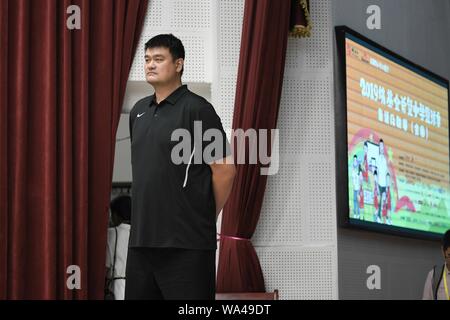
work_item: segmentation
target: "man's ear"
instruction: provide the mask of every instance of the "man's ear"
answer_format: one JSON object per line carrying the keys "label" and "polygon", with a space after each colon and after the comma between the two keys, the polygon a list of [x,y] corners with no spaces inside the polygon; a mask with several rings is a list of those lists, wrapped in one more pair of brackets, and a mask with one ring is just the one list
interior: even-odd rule
{"label": "man's ear", "polygon": [[180,58],[176,60],[176,70],[177,72],[181,72],[183,69],[184,63],[184,59]]}

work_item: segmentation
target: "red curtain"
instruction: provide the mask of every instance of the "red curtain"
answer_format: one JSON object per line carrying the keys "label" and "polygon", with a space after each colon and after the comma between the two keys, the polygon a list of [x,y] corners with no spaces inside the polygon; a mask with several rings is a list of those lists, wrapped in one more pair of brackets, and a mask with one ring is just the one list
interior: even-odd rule
{"label": "red curtain", "polygon": [[[0,299],[101,299],[103,295],[105,260],[106,234],[116,132],[128,77],[147,7],[147,0],[0,0]],[[72,264],[80,267],[81,289],[69,290],[65,284],[69,276],[66,269]],[[80,7],[81,29],[68,30],[66,22],[76,11],[66,12],[71,4]]]}
{"label": "red curtain", "polygon": [[[290,17],[291,1],[255,0],[246,0],[245,7],[236,95],[233,122],[233,129],[241,128],[245,131],[250,128],[259,129],[272,129],[276,127],[279,105],[281,95]],[[258,258],[251,242],[243,239],[251,239],[256,227],[259,217],[265,189],[267,176],[260,175],[260,164],[252,165],[237,165],[237,173],[231,194],[223,211],[217,284],[217,292],[242,292],[265,291],[264,280]],[[246,154],[249,150],[247,145]]]}

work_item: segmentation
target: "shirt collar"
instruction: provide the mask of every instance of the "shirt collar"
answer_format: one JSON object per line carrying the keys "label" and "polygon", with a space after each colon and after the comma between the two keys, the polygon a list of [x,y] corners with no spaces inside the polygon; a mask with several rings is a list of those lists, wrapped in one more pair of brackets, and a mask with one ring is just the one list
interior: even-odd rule
{"label": "shirt collar", "polygon": [[[160,105],[161,103],[166,101],[173,105],[174,105],[183,94],[188,91],[187,85],[182,85],[176,89],[167,97],[162,101],[161,100]],[[156,94],[153,94],[150,105],[154,105],[153,104],[157,105],[156,100]]]}

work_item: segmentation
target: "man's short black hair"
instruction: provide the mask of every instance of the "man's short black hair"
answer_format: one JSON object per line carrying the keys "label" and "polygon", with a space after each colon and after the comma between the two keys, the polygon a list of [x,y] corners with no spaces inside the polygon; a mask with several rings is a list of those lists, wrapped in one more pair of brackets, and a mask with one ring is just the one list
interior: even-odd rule
{"label": "man's short black hair", "polygon": [[447,230],[443,236],[442,241],[442,243],[443,251],[446,251],[449,246],[450,248],[450,229],[448,230]]}
{"label": "man's short black hair", "polygon": [[[160,34],[155,36],[146,42],[145,47],[145,51],[150,48],[154,48],[161,47],[167,48],[171,54],[174,61],[180,58],[185,59],[185,50],[181,40],[176,37],[172,34]],[[180,74],[182,76],[184,69],[184,65]]]}
{"label": "man's short black hair", "polygon": [[380,139],[379,141],[380,145],[382,142],[384,145],[384,143],[383,139]]}
{"label": "man's short black hair", "polygon": [[118,215],[124,221],[129,221],[131,218],[131,197],[128,195],[120,195],[112,200],[110,207],[111,207],[111,213],[114,214]]}

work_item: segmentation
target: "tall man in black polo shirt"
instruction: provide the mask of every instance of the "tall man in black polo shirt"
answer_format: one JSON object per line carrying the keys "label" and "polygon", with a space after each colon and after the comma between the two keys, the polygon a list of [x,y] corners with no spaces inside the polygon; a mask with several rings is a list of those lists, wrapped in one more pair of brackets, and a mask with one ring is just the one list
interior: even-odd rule
{"label": "tall man in black polo shirt", "polygon": [[[146,80],[155,90],[155,94],[138,101],[130,113],[131,156],[133,181],[131,228],[126,275],[126,299],[214,299],[215,286],[216,219],[230,194],[236,170],[231,160],[231,151],[220,120],[211,104],[201,97],[188,90],[187,86],[181,84],[185,54],[182,42],[172,35],[157,35],[145,44],[145,66]],[[211,157],[203,157],[211,142],[202,140],[203,134],[209,129],[215,133],[213,141],[221,146],[210,153]],[[191,138],[183,142],[179,130],[189,134]],[[180,150],[181,141],[189,148]]]}

